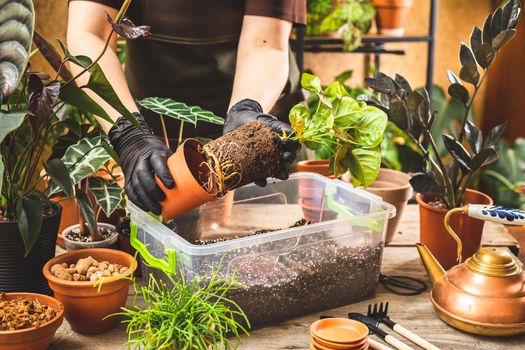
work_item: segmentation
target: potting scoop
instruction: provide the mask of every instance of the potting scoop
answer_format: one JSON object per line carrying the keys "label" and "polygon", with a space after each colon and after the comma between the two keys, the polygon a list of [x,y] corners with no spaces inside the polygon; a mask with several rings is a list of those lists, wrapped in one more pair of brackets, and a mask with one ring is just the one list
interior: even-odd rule
{"label": "potting scoop", "polygon": [[488,205],[467,205],[461,208],[452,209],[445,215],[444,226],[458,245],[457,255],[459,263],[446,272],[428,249],[423,244],[417,244],[417,248],[433,285],[430,295],[431,301],[440,318],[449,325],[471,333],[492,336],[507,336],[525,333],[525,273],[522,266],[508,248],[492,247],[482,247],[462,264],[462,243],[460,239],[450,226],[449,222],[452,215],[461,213],[478,219],[514,225],[525,225],[525,212],[520,210]]}

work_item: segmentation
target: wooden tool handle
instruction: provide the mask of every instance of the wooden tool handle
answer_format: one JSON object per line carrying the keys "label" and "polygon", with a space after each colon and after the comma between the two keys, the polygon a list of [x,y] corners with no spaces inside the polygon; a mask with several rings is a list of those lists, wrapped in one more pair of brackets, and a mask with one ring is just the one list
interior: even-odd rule
{"label": "wooden tool handle", "polygon": [[396,338],[390,335],[387,335],[385,338],[385,342],[391,345],[395,348],[399,350],[416,350],[411,347],[405,344]]}
{"label": "wooden tool handle", "polygon": [[385,345],[379,342],[374,340],[369,337],[368,341],[371,349],[380,350],[395,350]]}
{"label": "wooden tool handle", "polygon": [[419,336],[408,330],[402,326],[398,324],[394,324],[393,330],[407,339],[427,350],[440,350],[440,349]]}

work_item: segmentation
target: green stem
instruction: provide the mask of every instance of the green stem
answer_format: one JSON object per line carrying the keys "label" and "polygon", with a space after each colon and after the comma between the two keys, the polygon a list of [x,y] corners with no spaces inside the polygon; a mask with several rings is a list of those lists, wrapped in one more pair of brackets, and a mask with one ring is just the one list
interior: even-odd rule
{"label": "green stem", "polygon": [[505,177],[499,173],[495,171],[491,170],[484,170],[483,174],[494,178],[499,181],[504,185],[510,189],[510,190],[514,190],[516,187],[516,185],[511,182]]}
{"label": "green stem", "polygon": [[120,9],[115,19],[116,24],[117,23],[121,23],[120,22],[124,16],[132,0],[125,0]]}
{"label": "green stem", "polygon": [[164,118],[162,114],[159,114],[160,118],[161,125],[164,139],[164,141],[167,147],[170,148],[169,140],[168,138],[167,131]]}
{"label": "green stem", "polygon": [[179,146],[182,142],[183,132],[184,125],[184,121],[181,121],[180,123],[178,139],[178,144]]}

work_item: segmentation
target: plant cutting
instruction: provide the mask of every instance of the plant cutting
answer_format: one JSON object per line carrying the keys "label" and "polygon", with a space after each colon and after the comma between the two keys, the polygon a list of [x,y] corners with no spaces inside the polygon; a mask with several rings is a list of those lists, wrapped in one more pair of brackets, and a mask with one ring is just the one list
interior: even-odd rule
{"label": "plant cutting", "polygon": [[[421,151],[424,156],[426,164],[425,172],[415,174],[411,180],[412,187],[418,194],[417,199],[420,206],[421,240],[447,269],[455,264],[454,242],[444,231],[443,218],[447,210],[469,203],[476,204],[491,204],[492,200],[487,195],[468,189],[473,175],[484,166],[494,161],[499,156],[493,144],[501,137],[506,123],[498,125],[486,136],[468,118],[476,96],[490,68],[500,49],[514,37],[521,12],[519,0],[511,0],[488,16],[482,29],[475,27],[470,38],[470,46],[462,42],[459,56],[462,67],[458,76],[449,70],[448,75],[451,84],[448,89],[449,94],[463,105],[464,111],[458,130],[451,130],[456,136],[446,133],[442,133],[442,141],[452,161],[447,164],[447,158],[440,156],[436,140],[432,134],[432,127],[436,119],[437,113],[431,110],[430,99],[425,89],[421,92],[413,91],[405,78],[397,74],[394,79],[380,73],[374,78],[367,79],[368,86],[381,94],[381,100],[371,97],[366,97],[368,102],[385,110],[388,114],[391,121],[408,135]],[[476,252],[479,247],[483,225],[482,221],[458,215],[452,221],[452,226],[464,243],[466,256],[470,256]],[[472,85],[472,92],[467,89],[464,83]]]}
{"label": "plant cutting", "polygon": [[193,349],[197,350],[220,349],[234,349],[238,347],[228,339],[233,334],[240,343],[240,333],[248,334],[246,329],[241,323],[249,325],[249,321],[238,305],[229,299],[229,295],[236,290],[243,287],[237,282],[237,278],[234,274],[227,280],[220,278],[219,273],[222,263],[213,269],[209,276],[196,276],[190,281],[177,271],[175,252],[168,251],[168,260],[162,261],[161,270],[165,278],[159,280],[151,273],[148,284],[137,289],[137,294],[143,295],[145,307],[138,305],[128,308],[124,308],[118,315],[122,316],[128,335],[128,346],[137,349],[151,350],[162,349]]}
{"label": "plant cutting", "polygon": [[30,293],[0,293],[0,349],[7,350],[43,350],[47,349],[52,340],[55,333],[62,323],[63,319],[63,304],[54,298],[45,295]]}
{"label": "plant cutting", "polygon": [[[56,298],[64,304],[65,317],[75,332],[86,334],[98,334],[109,330],[116,326],[120,320],[116,317],[107,317],[116,313],[126,304],[131,277],[137,266],[135,259],[130,255],[119,250],[99,248],[92,249],[73,250],[57,256],[47,262],[43,268],[43,272]],[[113,272],[110,272],[110,265],[113,265]],[[113,275],[117,266],[118,274]]]}

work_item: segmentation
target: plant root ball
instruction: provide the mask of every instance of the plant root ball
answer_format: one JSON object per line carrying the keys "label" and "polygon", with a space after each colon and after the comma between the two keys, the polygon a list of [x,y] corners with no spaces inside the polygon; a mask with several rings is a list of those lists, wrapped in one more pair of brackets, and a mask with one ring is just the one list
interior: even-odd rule
{"label": "plant root ball", "polygon": [[279,147],[280,141],[279,136],[275,133],[265,124],[257,121],[253,121],[242,126],[205,145],[204,150],[208,158],[208,162],[211,168],[212,172],[216,177],[219,193],[220,196],[231,190],[259,180],[274,177],[278,170],[283,166]]}

